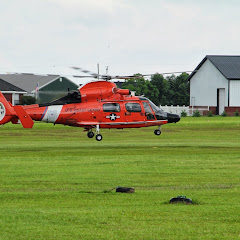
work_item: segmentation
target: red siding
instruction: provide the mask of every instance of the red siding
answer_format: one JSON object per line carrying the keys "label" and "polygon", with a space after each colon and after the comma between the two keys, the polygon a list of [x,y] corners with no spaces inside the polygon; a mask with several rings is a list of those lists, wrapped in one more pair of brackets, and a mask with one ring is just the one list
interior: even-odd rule
{"label": "red siding", "polygon": [[[209,107],[209,111],[213,111],[212,112],[215,116],[216,112],[216,107],[210,106]],[[203,108],[208,108],[208,106],[194,106],[193,109],[195,110]],[[204,117],[205,116],[208,114],[208,110],[205,110],[202,112]],[[192,106],[189,106],[189,108],[192,108]]]}
{"label": "red siding", "polygon": [[[228,116],[234,116],[234,114],[237,110],[238,111],[240,115],[240,106],[238,107],[225,107],[225,112],[226,112]],[[212,111],[213,115],[216,115],[216,111],[217,107],[211,106],[209,107],[209,111]],[[194,106],[194,109],[206,108],[208,106]],[[207,115],[208,111],[203,111],[203,115]]]}
{"label": "red siding", "polygon": [[23,94],[19,94],[19,102],[21,105],[21,99],[22,101]]}
{"label": "red siding", "polygon": [[228,115],[229,116],[234,116],[234,114],[237,110],[238,111],[240,115],[240,107],[225,107],[225,111]]}
{"label": "red siding", "polygon": [[217,108],[215,107],[209,107],[209,110],[212,111],[213,115],[216,115],[216,112]]}
{"label": "red siding", "polygon": [[3,93],[4,96],[7,100],[8,101],[12,103],[12,94],[10,93]]}
{"label": "red siding", "polygon": [[[7,101],[11,102],[11,104],[13,104],[12,101],[12,94],[10,93],[3,93],[4,97],[8,100]],[[21,100],[23,96],[23,94],[19,94],[19,102],[21,105]]]}

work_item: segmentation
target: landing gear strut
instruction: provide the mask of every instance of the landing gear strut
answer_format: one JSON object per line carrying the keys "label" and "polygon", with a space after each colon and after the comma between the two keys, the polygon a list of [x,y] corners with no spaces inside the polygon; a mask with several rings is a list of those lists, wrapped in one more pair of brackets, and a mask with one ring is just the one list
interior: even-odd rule
{"label": "landing gear strut", "polygon": [[96,139],[97,141],[101,141],[102,140],[102,136],[99,132],[99,125],[97,125],[96,128]]}
{"label": "landing gear strut", "polygon": [[161,126],[159,126],[159,128],[154,131],[154,134],[157,135],[161,135]]}
{"label": "landing gear strut", "polygon": [[94,135],[94,131],[93,133],[92,129],[88,129],[88,133],[87,134],[88,138],[93,138],[95,134],[96,136],[95,137],[97,141],[101,141],[102,140],[102,136],[99,132],[100,127],[98,126],[100,125],[96,125],[96,131]]}

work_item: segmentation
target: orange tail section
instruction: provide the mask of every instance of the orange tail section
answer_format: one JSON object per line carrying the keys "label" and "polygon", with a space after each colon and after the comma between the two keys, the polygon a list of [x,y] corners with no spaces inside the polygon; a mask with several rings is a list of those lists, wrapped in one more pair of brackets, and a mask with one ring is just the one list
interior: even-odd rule
{"label": "orange tail section", "polygon": [[11,121],[15,122],[16,117],[20,120],[24,128],[32,128],[32,127],[34,123],[30,116],[29,116],[23,108],[22,106],[13,106],[9,103],[8,102],[1,92],[0,93],[0,125],[6,124],[7,123]]}
{"label": "orange tail section", "polygon": [[0,93],[0,125],[4,124],[8,122],[12,119],[14,115],[14,111],[13,109],[1,92]]}
{"label": "orange tail section", "polygon": [[21,122],[24,128],[32,128],[34,124],[33,120],[32,119],[26,112],[23,108],[22,106],[18,105],[19,106],[14,106],[14,110],[16,111],[17,115]]}

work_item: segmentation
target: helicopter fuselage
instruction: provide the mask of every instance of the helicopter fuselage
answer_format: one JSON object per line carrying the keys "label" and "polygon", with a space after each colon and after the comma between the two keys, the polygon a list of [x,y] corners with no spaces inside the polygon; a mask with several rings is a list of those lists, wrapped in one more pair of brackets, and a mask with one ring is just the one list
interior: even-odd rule
{"label": "helicopter fuselage", "polygon": [[160,126],[168,123],[177,123],[180,119],[179,115],[164,112],[148,99],[143,97],[132,96],[128,89],[119,89],[114,83],[103,81],[97,81],[95,82],[91,82],[85,85],[78,90],[67,95],[50,103],[42,104],[37,104],[25,106],[11,106],[0,92],[0,126],[10,121],[14,124],[18,123],[20,120],[24,128],[32,128],[34,121],[41,121],[56,124],[60,124],[85,128],[88,132],[88,137],[91,138],[94,136],[92,129],[96,128],[96,138],[98,141],[102,140],[102,136],[99,132],[99,128],[136,128],[154,126],[159,126],[157,130],[154,131],[155,135],[161,135]]}
{"label": "helicopter fuselage", "polygon": [[61,124],[79,127],[83,127],[89,129],[98,124],[100,128],[136,128],[162,125],[168,123],[167,115],[162,112],[160,116],[158,112],[153,111],[147,99],[142,100],[138,97],[129,96],[122,100],[101,100],[97,102],[73,103],[73,104],[45,106],[41,107],[34,105],[25,107],[26,112],[33,120],[46,122],[48,123]]}

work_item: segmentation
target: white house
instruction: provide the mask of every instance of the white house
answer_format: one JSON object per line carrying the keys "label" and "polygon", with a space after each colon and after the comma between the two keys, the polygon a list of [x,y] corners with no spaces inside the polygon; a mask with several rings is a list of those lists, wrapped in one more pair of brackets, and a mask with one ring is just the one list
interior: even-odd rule
{"label": "white house", "polygon": [[207,55],[200,63],[188,78],[190,82],[190,105],[195,108],[208,107],[215,114],[222,114],[224,110],[230,115],[231,115],[238,110],[240,113],[240,56],[214,55]]}

